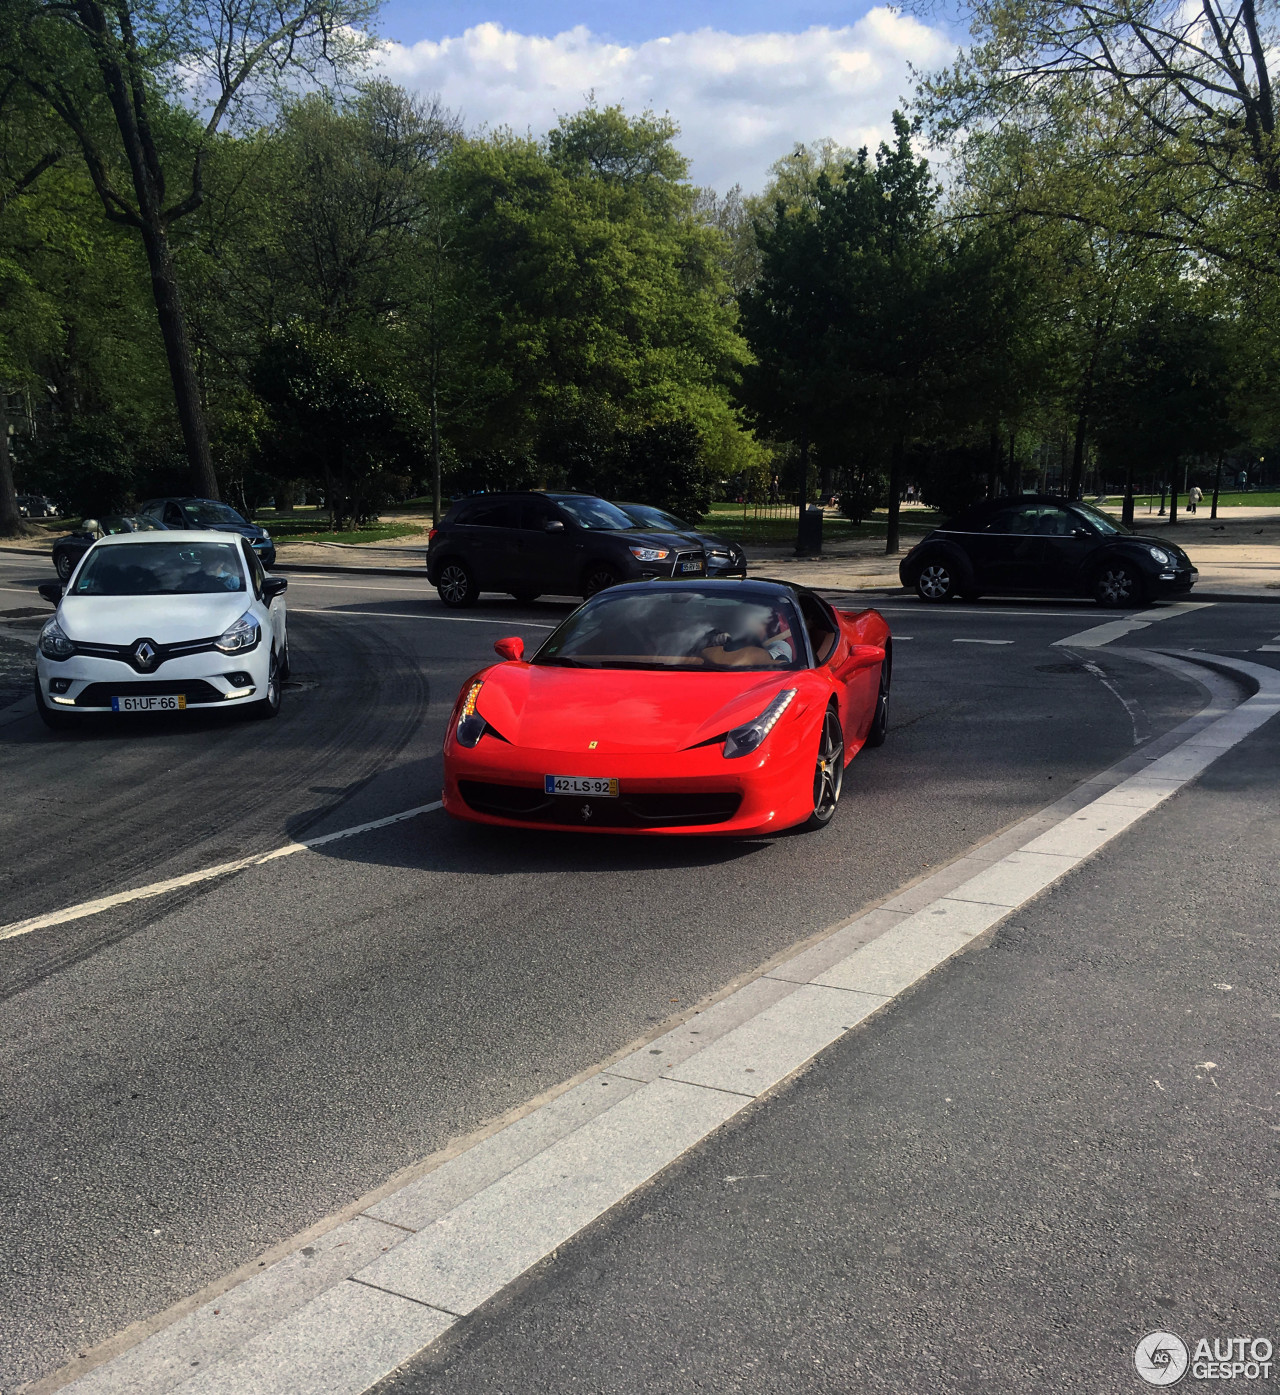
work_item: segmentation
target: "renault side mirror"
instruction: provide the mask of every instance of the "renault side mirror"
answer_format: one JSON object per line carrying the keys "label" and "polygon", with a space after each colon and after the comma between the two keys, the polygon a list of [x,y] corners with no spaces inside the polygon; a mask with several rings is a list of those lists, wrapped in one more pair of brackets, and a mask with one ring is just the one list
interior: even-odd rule
{"label": "renault side mirror", "polygon": [[37,589],[42,598],[54,606],[58,605],[64,594],[64,585],[60,582],[46,582],[38,585]]}
{"label": "renault side mirror", "polygon": [[522,658],[524,651],[524,640],[518,636],[498,638],[494,643],[495,652],[504,660],[517,661]]}
{"label": "renault side mirror", "polygon": [[560,520],[553,519],[547,521],[544,526],[544,531],[548,533],[563,533],[565,530],[565,524]]}
{"label": "renault side mirror", "polygon": [[288,584],[287,578],[276,576],[266,576],[262,584],[263,598],[268,603],[286,591]]}

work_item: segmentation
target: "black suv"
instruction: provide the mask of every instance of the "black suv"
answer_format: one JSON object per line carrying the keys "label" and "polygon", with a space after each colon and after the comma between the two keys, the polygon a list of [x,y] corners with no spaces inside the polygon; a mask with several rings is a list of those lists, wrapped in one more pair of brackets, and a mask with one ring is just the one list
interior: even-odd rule
{"label": "black suv", "polygon": [[712,534],[702,531],[696,526],[658,508],[650,505],[616,502],[616,507],[625,513],[635,526],[645,529],[655,529],[682,537],[691,546],[702,546],[706,556],[708,577],[746,577],[746,557],[742,547]]}
{"label": "black suv", "polygon": [[248,521],[232,507],[219,501],[190,497],[149,500],[140,506],[139,512],[160,520],[167,529],[186,529],[209,530],[239,534],[248,540],[255,554],[265,568],[272,568],[276,559],[275,545],[265,529]]}
{"label": "black suv", "polygon": [[1157,537],[1133,533],[1105,514],[1084,504],[1053,496],[1026,496],[984,500],[944,527],[931,532],[904,557],[899,568],[901,583],[914,588],[922,600],[940,603],[956,595],[973,600],[985,592],[1027,594],[1041,593],[1089,596],[1108,608],[1140,605],[1158,597],[1189,593],[1199,574],[1181,547]]}
{"label": "black suv", "polygon": [[472,606],[482,591],[505,591],[526,602],[545,593],[588,597],[617,582],[659,578],[706,576],[705,550],[681,534],[638,527],[613,504],[593,496],[570,493],[481,494],[458,501],[430,536],[427,558],[428,577],[448,607]]}

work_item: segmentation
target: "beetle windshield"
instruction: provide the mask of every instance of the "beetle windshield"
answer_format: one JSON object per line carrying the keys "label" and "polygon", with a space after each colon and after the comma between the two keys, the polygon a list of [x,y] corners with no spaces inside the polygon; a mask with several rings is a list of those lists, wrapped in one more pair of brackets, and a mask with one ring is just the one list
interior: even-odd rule
{"label": "beetle windshield", "polygon": [[1132,530],[1117,521],[1105,513],[1089,505],[1081,503],[1076,503],[1072,505],[1074,511],[1085,516],[1089,523],[1099,532],[1105,535],[1129,534]]}
{"label": "beetle windshield", "polygon": [[79,596],[122,596],[216,594],[245,591],[246,583],[235,544],[168,541],[99,546],[90,550],[75,579],[71,594]]}
{"label": "beetle windshield", "polygon": [[618,589],[600,593],[566,620],[534,656],[534,664],[589,668],[774,671],[804,667],[805,657],[799,624],[790,601],[760,593],[745,595],[705,592],[684,586],[665,590]]}

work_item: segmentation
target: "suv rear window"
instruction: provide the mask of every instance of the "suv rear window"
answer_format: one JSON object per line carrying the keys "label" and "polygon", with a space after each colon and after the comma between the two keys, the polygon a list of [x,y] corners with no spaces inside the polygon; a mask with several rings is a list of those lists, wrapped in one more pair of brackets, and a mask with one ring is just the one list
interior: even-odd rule
{"label": "suv rear window", "polygon": [[469,526],[500,527],[518,527],[518,511],[516,503],[509,500],[485,500],[466,507],[459,515],[455,522]]}

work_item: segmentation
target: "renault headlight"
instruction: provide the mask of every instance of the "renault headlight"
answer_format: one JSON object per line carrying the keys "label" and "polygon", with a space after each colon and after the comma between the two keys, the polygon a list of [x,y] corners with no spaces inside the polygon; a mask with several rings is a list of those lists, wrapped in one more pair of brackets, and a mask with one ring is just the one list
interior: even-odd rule
{"label": "renault headlight", "polygon": [[227,654],[234,654],[246,652],[256,647],[259,642],[261,633],[259,624],[255,616],[250,612],[246,612],[214,641],[216,649]]}
{"label": "renault headlight", "polygon": [[38,644],[40,652],[47,658],[58,661],[65,660],[74,654],[76,647],[61,628],[55,615],[47,621],[40,634]]}
{"label": "renault headlight", "polygon": [[1148,551],[1155,562],[1162,566],[1168,566],[1172,560],[1169,553],[1159,547],[1153,546],[1149,546]]}
{"label": "renault headlight", "polygon": [[669,556],[669,549],[637,546],[632,546],[629,550],[636,559],[645,562],[651,562],[663,560]]}
{"label": "renault headlight", "polygon": [[777,694],[764,710],[753,721],[735,728],[726,734],[723,756],[730,759],[744,756],[757,750],[797,695],[797,689],[787,689]]}
{"label": "renault headlight", "polygon": [[486,726],[484,718],[478,714],[476,707],[479,693],[483,686],[483,679],[470,686],[460,711],[456,732],[456,738],[459,744],[468,748],[475,747],[485,732]]}

